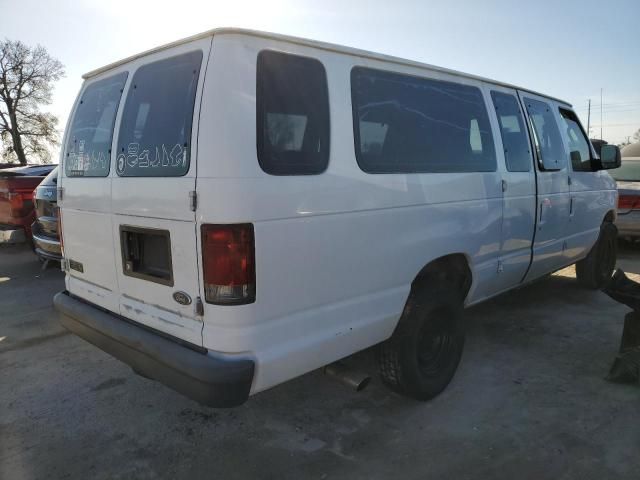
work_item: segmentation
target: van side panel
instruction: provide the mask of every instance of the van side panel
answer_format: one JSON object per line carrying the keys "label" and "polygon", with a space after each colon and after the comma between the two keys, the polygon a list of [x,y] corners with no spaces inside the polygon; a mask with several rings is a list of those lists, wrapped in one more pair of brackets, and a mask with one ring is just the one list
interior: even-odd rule
{"label": "van side panel", "polygon": [[[563,147],[557,159],[559,170],[545,170],[541,167],[539,158],[535,163],[537,171],[537,215],[532,264],[524,280],[530,281],[557,270],[567,265],[564,255],[567,246],[566,242],[570,210],[569,185],[569,166]],[[559,136],[559,116],[552,113],[558,109],[558,102],[525,92],[518,91],[525,112],[529,118],[530,126],[535,124],[530,110],[537,102],[545,105],[555,119],[555,124],[550,127],[556,127]]]}
{"label": "van side panel", "polygon": [[[494,85],[486,85],[486,96],[494,129],[497,154],[501,171],[503,196],[503,211],[499,263],[500,291],[508,290],[520,284],[530,264],[532,252],[532,247],[536,218],[536,189],[533,157],[524,115],[520,108],[516,90]],[[505,105],[496,104],[493,95],[498,95],[497,101],[511,99],[511,103],[506,106],[512,108],[505,111]],[[504,134],[511,136],[504,139],[499,117],[514,123],[506,124]],[[525,142],[528,147],[528,152],[514,144],[514,134],[517,142]],[[528,153],[528,171],[525,171],[525,162]],[[509,154],[513,164],[508,164],[506,159]],[[520,115],[520,123],[516,116]]]}
{"label": "van side panel", "polygon": [[[567,248],[565,252],[565,260],[572,263],[586,256],[597,240],[600,232],[600,226],[607,212],[616,207],[616,184],[606,171],[584,171],[585,166],[581,160],[574,166],[570,153],[572,149],[576,149],[581,158],[586,154],[584,147],[588,147],[592,159],[595,155],[584,129],[579,125],[570,126],[575,122],[570,116],[565,121],[562,111],[558,111],[559,123],[562,127],[562,137],[567,152],[569,168],[570,212],[567,228]],[[561,106],[566,113],[572,112],[570,108]],[[588,167],[593,168],[589,163],[589,159],[585,157]],[[574,136],[573,142],[571,138],[572,132]],[[574,131],[579,128],[579,132]]]}
{"label": "van side panel", "polygon": [[[230,307],[205,304],[203,345],[216,351],[248,353],[257,360],[254,393],[382,341],[391,335],[404,307],[413,278],[433,259],[452,253],[465,253],[474,277],[467,302],[493,294],[497,286],[497,258],[499,250],[502,207],[500,176],[496,172],[423,174],[367,174],[360,170],[355,159],[350,91],[350,70],[356,65],[388,69],[384,63],[274,41],[234,35],[215,36],[205,88],[200,120],[197,229],[204,223],[255,223],[257,296],[254,304]],[[256,156],[256,60],[259,50],[270,48],[317,58],[324,64],[327,73],[331,119],[331,155],[328,170],[319,176],[269,176],[260,169]],[[434,73],[433,77],[473,84],[477,82]],[[427,75],[416,68],[414,74]]]}
{"label": "van side panel", "polygon": [[565,252],[567,263],[572,263],[586,256],[597,241],[600,231],[600,226],[607,213],[615,208],[617,191],[615,182],[605,170],[597,172],[572,172],[570,188],[573,212],[570,219],[567,241],[568,247]]}

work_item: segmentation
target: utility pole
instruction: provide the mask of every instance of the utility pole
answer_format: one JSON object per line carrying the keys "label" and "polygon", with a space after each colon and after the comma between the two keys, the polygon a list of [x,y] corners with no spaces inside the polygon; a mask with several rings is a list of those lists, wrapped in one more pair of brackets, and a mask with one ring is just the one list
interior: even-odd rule
{"label": "utility pole", "polygon": [[600,126],[600,138],[602,141],[603,137],[603,90],[601,87],[601,91],[600,100],[601,100],[600,105],[601,121]]}
{"label": "utility pole", "polygon": [[587,135],[589,136],[591,135],[590,130],[590,113],[591,105],[591,101],[589,98],[588,103],[588,112],[587,131]]}

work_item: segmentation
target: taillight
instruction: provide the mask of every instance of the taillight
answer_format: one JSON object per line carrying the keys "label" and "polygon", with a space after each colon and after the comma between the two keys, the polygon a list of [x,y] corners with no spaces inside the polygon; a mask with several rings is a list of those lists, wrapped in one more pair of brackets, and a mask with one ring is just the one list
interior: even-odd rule
{"label": "taillight", "polygon": [[618,209],[623,210],[632,210],[640,208],[640,197],[633,195],[620,195],[618,201]]}
{"label": "taillight", "polygon": [[19,218],[28,215],[33,208],[33,204],[31,199],[27,199],[25,194],[20,192],[10,192],[8,196],[10,207],[10,215],[15,218]]}
{"label": "taillight", "polygon": [[252,224],[219,225],[208,224],[201,227],[202,239],[203,273],[204,280],[205,300],[209,303],[226,305],[251,303],[255,301],[256,284],[255,275],[255,252],[254,229]]}

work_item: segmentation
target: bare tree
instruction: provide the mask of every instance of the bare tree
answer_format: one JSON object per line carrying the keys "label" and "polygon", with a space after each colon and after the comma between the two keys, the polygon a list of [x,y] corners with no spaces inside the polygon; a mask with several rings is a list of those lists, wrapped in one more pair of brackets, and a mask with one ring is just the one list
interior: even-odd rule
{"label": "bare tree", "polygon": [[32,48],[19,41],[6,40],[0,42],[0,137],[2,149],[0,155],[8,160],[16,160],[23,165],[27,163],[27,159],[36,158],[44,162],[50,162],[50,147],[58,145],[57,119],[52,113],[41,112],[41,106],[51,104],[53,84],[64,75],[64,68],[61,62],[49,55],[45,48],[39,45]]}

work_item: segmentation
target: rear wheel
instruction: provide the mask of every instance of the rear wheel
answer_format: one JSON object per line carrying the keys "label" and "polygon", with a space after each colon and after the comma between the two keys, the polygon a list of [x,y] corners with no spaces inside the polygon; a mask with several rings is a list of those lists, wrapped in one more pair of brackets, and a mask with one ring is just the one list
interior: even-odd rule
{"label": "rear wheel", "polygon": [[398,393],[420,400],[429,400],[444,390],[453,377],[461,358],[464,344],[464,327],[462,317],[462,297],[456,287],[445,284],[435,285],[427,283],[415,288],[408,301],[402,316],[392,337],[378,346],[376,354],[380,375],[385,384]]}
{"label": "rear wheel", "polygon": [[609,222],[602,224],[599,237],[596,243],[586,258],[576,263],[576,276],[579,282],[587,288],[596,289],[600,289],[604,287],[611,277],[615,268],[617,256],[617,229],[615,225]]}

